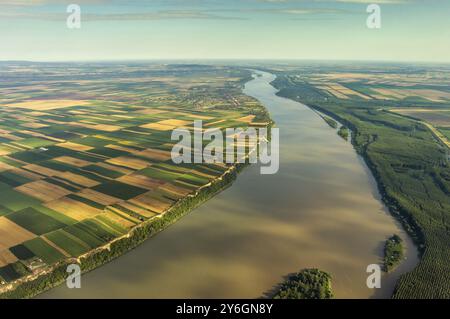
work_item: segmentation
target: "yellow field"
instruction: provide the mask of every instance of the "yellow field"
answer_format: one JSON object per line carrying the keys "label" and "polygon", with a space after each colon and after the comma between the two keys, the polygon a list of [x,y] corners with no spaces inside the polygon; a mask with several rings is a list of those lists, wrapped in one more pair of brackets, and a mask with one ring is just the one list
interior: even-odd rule
{"label": "yellow field", "polygon": [[377,97],[378,99],[380,96],[380,95],[386,99],[402,99],[408,96],[406,95],[401,93],[396,89],[389,89],[375,88],[371,88],[371,90],[379,94]]}
{"label": "yellow field", "polygon": [[95,124],[97,125],[92,125],[88,127],[97,130],[108,132],[111,132],[116,131],[121,129],[122,127],[116,125],[100,124]]}
{"label": "yellow field", "polygon": [[145,168],[150,165],[150,163],[146,161],[135,158],[133,158],[125,156],[121,156],[119,157],[106,160],[106,162],[112,164],[120,166],[122,166],[137,170]]}
{"label": "yellow field", "polygon": [[0,246],[0,251],[4,250],[36,237],[36,235],[21,227],[8,219],[4,217],[0,217],[0,239],[1,237]]}
{"label": "yellow field", "polygon": [[30,164],[28,165],[22,167],[22,168],[42,175],[49,176],[54,176],[58,174],[60,172],[46,167],[45,167],[35,164]]}
{"label": "yellow field", "polygon": [[0,135],[0,136],[8,139],[14,141],[20,140],[23,139],[19,137],[9,133],[3,133],[1,134]]}
{"label": "yellow field", "polygon": [[64,214],[71,218],[79,221],[87,218],[92,217],[102,212],[102,211],[93,207],[69,198],[65,197],[49,202],[45,203],[44,206]]}
{"label": "yellow field", "polygon": [[15,151],[14,149],[6,145],[0,145],[0,156],[8,155],[9,154],[13,152],[14,151]]}
{"label": "yellow field", "polygon": [[64,143],[60,143],[55,145],[61,147],[77,151],[88,151],[93,149],[93,147],[88,146],[71,142],[66,142]]}
{"label": "yellow field", "polygon": [[99,184],[100,183],[96,181],[80,175],[69,172],[62,172],[64,173],[59,173],[57,176],[72,182],[79,185],[86,187],[91,187],[95,186]]}
{"label": "yellow field", "polygon": [[149,193],[146,193],[142,195],[129,200],[130,203],[135,204],[139,206],[144,207],[155,212],[160,213],[164,212],[164,211],[170,207],[170,204],[161,201],[154,198],[149,197]]}
{"label": "yellow field", "polygon": [[109,144],[111,145],[106,145],[105,147],[117,150],[131,153],[135,153],[137,151],[134,149],[130,148],[119,145],[113,144]]}
{"label": "yellow field", "polygon": [[110,211],[107,211],[101,215],[104,216],[111,220],[112,221],[122,226],[127,229],[129,229],[136,225],[139,222],[134,223],[129,220],[133,218],[126,217],[128,218],[123,218],[119,216],[121,214],[116,214]]}
{"label": "yellow field", "polygon": [[18,260],[17,257],[8,250],[4,250],[0,251],[0,267],[3,267],[11,263],[13,263],[17,261]]}
{"label": "yellow field", "polygon": [[24,177],[35,181],[40,179],[44,176],[38,174],[27,171],[20,168],[15,168],[10,171],[10,172]]}
{"label": "yellow field", "polygon": [[34,197],[44,202],[48,202],[57,199],[66,195],[70,194],[71,192],[59,186],[50,183],[43,180],[37,180],[39,181],[30,182],[17,187],[14,189],[26,195]]}
{"label": "yellow field", "polygon": [[168,120],[164,120],[157,122],[142,125],[139,127],[162,131],[166,131],[175,129],[177,127],[183,126],[193,122],[182,120],[170,119]]}
{"label": "yellow field", "polygon": [[0,172],[1,172],[12,169],[15,167],[2,162],[0,162]]}
{"label": "yellow field", "polygon": [[155,180],[143,175],[133,174],[129,175],[125,175],[117,179],[118,181],[143,188],[145,189],[152,190],[156,188],[162,184],[159,181]]}
{"label": "yellow field", "polygon": [[237,119],[236,121],[247,123],[251,123],[255,117],[255,115],[247,115],[249,116],[245,116]]}
{"label": "yellow field", "polygon": [[156,213],[146,209],[141,208],[132,204],[128,202],[123,202],[119,205],[125,208],[135,212],[145,217],[149,218],[154,216],[157,215]]}
{"label": "yellow field", "polygon": [[53,160],[57,161],[78,167],[83,167],[92,164],[91,162],[68,156],[62,156],[60,157],[54,158]]}
{"label": "yellow field", "polygon": [[82,100],[58,100],[33,100],[16,103],[9,103],[3,106],[14,108],[22,108],[26,109],[43,111],[63,108],[77,106],[83,106],[88,104],[88,101]]}
{"label": "yellow field", "polygon": [[137,113],[141,114],[150,115],[165,113],[166,113],[166,111],[160,110],[159,109],[145,108],[145,109],[137,111]]}
{"label": "yellow field", "polygon": [[224,118],[223,120],[222,118],[221,120],[219,120],[205,124],[202,126],[207,127],[212,126],[225,122]]}
{"label": "yellow field", "polygon": [[189,113],[177,112],[172,114],[176,115],[187,116],[191,118],[196,119],[206,120],[213,119],[213,117],[204,115],[190,114],[192,113]]}
{"label": "yellow field", "polygon": [[81,192],[77,193],[77,195],[93,201],[103,205],[111,205],[121,201],[120,199],[95,191],[91,189],[83,189]]}
{"label": "yellow field", "polygon": [[349,99],[348,95],[354,95],[360,97],[364,99],[368,100],[372,99],[370,97],[353,90],[342,85],[338,83],[323,83],[327,85],[316,86],[319,88],[327,91],[333,95],[338,98],[345,99]]}
{"label": "yellow field", "polygon": [[40,123],[32,122],[28,123],[26,123],[22,124],[22,126],[30,128],[39,128],[48,127],[48,125]]}
{"label": "yellow field", "polygon": [[148,123],[150,124],[141,125],[140,127],[144,128],[157,130],[160,131],[166,131],[173,130],[174,128],[173,126],[158,124],[160,123]]}
{"label": "yellow field", "polygon": [[174,194],[177,195],[184,196],[192,192],[192,190],[171,184],[172,183],[165,183],[164,185],[160,187],[160,189]]}
{"label": "yellow field", "polygon": [[[120,126],[105,124],[97,124],[90,122],[85,122],[87,121],[81,122],[82,121],[75,123],[70,123],[71,126],[82,127],[100,131],[109,132],[113,132],[121,129],[121,127]],[[61,123],[56,123],[59,124],[63,124]]]}
{"label": "yellow field", "polygon": [[192,122],[184,120],[171,119],[167,119],[169,120],[163,120],[158,122],[159,124],[164,125],[168,125],[176,127],[186,125]]}
{"label": "yellow field", "polygon": [[318,86],[318,88],[319,88],[326,91],[331,94],[338,98],[343,99],[348,99],[348,97],[347,96],[332,88],[328,86]]}

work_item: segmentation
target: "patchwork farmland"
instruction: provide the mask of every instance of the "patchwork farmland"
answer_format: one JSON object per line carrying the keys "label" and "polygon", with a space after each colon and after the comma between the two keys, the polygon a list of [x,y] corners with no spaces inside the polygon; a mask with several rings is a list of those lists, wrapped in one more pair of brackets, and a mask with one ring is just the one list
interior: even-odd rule
{"label": "patchwork farmland", "polygon": [[[450,148],[450,110],[448,106],[450,101],[450,79],[448,70],[444,68],[434,68],[426,71],[422,69],[405,71],[394,68],[390,69],[386,72],[381,72],[375,68],[371,70],[365,70],[355,67],[347,71],[329,69],[328,72],[310,73],[310,70],[300,73],[293,72],[285,77],[277,79],[278,82],[284,81],[283,85],[295,86],[302,90],[297,92],[296,98],[306,97],[316,102],[335,103],[340,104],[347,103],[352,105],[354,109],[374,108],[369,112],[381,111],[382,110],[422,122],[442,144]],[[290,96],[294,92],[285,92]],[[358,115],[362,119],[366,117]]]}
{"label": "patchwork farmland", "polygon": [[20,279],[37,274],[59,262],[71,258],[76,258],[125,235],[139,224],[159,217],[181,199],[223,175],[230,167],[224,164],[173,164],[170,152],[175,141],[171,141],[171,131],[179,126],[193,130],[193,120],[202,119],[204,127],[231,127],[268,124],[267,112],[258,103],[241,93],[241,86],[250,73],[231,68],[167,66],[80,66],[67,69],[63,66],[39,64],[24,68],[19,64],[0,65],[0,109],[2,113],[0,120],[0,280],[3,287]]}

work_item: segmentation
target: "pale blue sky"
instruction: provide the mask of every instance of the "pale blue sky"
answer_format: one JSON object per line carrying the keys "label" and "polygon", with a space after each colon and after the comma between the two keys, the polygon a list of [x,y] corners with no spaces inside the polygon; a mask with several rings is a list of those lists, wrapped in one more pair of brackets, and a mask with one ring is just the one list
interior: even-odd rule
{"label": "pale blue sky", "polygon": [[[419,61],[450,62],[450,0],[318,0],[314,1],[288,0],[144,0],[137,1],[115,0],[1,0],[0,5],[0,60],[30,60],[53,61],[76,60],[181,59],[301,59]],[[366,28],[366,6],[372,2],[380,4],[382,12],[382,28],[377,30]],[[69,3],[79,3],[82,10],[82,28],[73,30],[66,28],[66,8]]]}

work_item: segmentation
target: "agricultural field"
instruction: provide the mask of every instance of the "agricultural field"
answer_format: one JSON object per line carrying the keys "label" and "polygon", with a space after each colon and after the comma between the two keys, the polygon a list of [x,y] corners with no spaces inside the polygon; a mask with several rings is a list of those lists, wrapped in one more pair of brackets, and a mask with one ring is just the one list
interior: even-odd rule
{"label": "agricultural field", "polygon": [[268,117],[264,107],[241,93],[241,86],[249,76],[250,72],[223,67],[136,65],[58,65],[9,63],[0,65],[0,210],[0,282],[6,284],[66,259],[78,257],[123,235],[142,222],[161,216],[180,199],[190,194],[224,174],[230,167],[224,164],[173,164],[170,152],[176,141],[171,140],[172,129],[183,127],[193,131],[193,121],[202,119],[204,127],[224,128],[268,124]]}
{"label": "agricultural field", "polygon": [[282,80],[293,85],[312,89],[310,93],[325,100],[329,99],[379,101],[383,101],[389,104],[393,101],[398,102],[392,105],[414,107],[425,105],[436,107],[441,105],[445,107],[450,101],[450,78],[447,70],[435,67],[431,71],[425,67],[414,70],[408,70],[390,65],[372,66],[365,67],[346,66],[346,70],[329,66],[325,71],[315,72],[313,67],[297,72],[293,70],[288,72]]}
{"label": "agricultural field", "polygon": [[448,147],[450,148],[450,108],[446,109],[436,108],[394,108],[389,110],[395,113],[415,119],[421,122],[430,129],[439,140]]}
{"label": "agricultural field", "polygon": [[450,127],[450,108],[446,109],[434,108],[415,108],[411,107],[409,108],[396,108],[390,109],[390,111],[403,115],[418,119],[429,123],[435,127],[441,127],[445,128]]}
{"label": "agricultural field", "polygon": [[364,158],[376,179],[383,199],[393,216],[397,218],[415,242],[420,252],[420,262],[414,270],[401,276],[394,291],[393,298],[450,298],[450,160],[449,154],[450,120],[450,67],[441,65],[410,66],[379,63],[369,65],[359,64],[291,66],[273,68],[278,77],[273,83],[279,90],[278,95],[304,103],[350,128],[354,147]]}

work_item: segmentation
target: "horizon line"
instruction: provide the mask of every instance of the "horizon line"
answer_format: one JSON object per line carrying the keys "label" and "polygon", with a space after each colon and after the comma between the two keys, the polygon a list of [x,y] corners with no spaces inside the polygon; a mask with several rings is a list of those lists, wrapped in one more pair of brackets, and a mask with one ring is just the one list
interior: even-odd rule
{"label": "horizon line", "polygon": [[246,62],[291,62],[338,62],[383,63],[406,64],[420,63],[423,64],[437,64],[450,65],[450,61],[411,60],[404,60],[404,61],[384,59],[323,59],[301,58],[159,58],[137,59],[127,58],[125,59],[110,59],[100,60],[96,59],[76,60],[60,60],[20,59],[0,59],[0,63],[76,63],[106,63],[129,62],[146,62],[179,61],[211,61],[215,62],[220,61],[224,62],[229,61],[235,62],[239,61]]}

